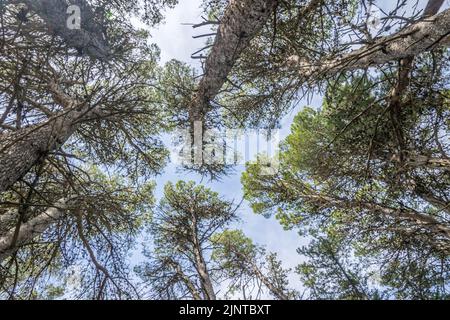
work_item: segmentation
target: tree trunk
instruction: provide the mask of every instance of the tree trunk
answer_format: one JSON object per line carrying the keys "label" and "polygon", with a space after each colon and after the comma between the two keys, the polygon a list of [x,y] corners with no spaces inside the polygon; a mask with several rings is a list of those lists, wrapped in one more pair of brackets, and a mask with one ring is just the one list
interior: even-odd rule
{"label": "tree trunk", "polygon": [[395,219],[403,219],[409,221],[417,226],[421,227],[436,235],[441,236],[450,246],[450,227],[447,223],[439,221],[435,216],[429,214],[418,212],[414,210],[406,208],[393,208],[383,204],[355,199],[349,199],[332,196],[322,195],[308,188],[304,188],[304,185],[298,186],[284,182],[279,185],[280,189],[276,192],[284,193],[288,190],[296,190],[286,196],[288,196],[288,201],[295,201],[299,199],[316,204],[324,205],[331,207],[346,209],[362,209],[381,214],[387,217]]}
{"label": "tree trunk", "polygon": [[250,270],[250,272],[256,276],[269,290],[277,299],[282,300],[289,300],[289,297],[281,290],[273,285],[271,281],[264,275],[254,261],[249,260],[248,257],[244,256],[240,251],[231,244],[231,248],[234,252],[234,253],[243,264],[248,266]]}
{"label": "tree trunk", "polygon": [[209,103],[218,93],[224,84],[230,71],[241,54],[243,50],[247,48],[251,40],[258,34],[269,18],[276,5],[277,0],[231,0],[221,20],[218,30],[211,52],[206,60],[204,69],[205,73],[199,84],[198,89],[192,98],[190,109],[190,119],[192,123],[195,121],[202,121],[204,114],[209,110]]}
{"label": "tree trunk", "polygon": [[359,208],[380,213],[388,217],[395,218],[401,218],[414,223],[419,226],[424,228],[435,234],[443,236],[448,241],[450,241],[450,227],[439,221],[434,217],[428,214],[417,212],[413,210],[400,208],[393,208],[372,202],[361,201],[350,199],[345,199],[320,195],[302,195],[301,197],[306,200],[320,201],[339,208]]}
{"label": "tree trunk", "polygon": [[[389,103],[390,116],[396,140],[400,164],[403,166],[406,154],[406,149],[404,136],[402,128],[401,113],[404,106],[403,101],[403,97],[410,83],[411,70],[413,69],[414,55],[411,55],[400,60],[399,62],[397,82],[390,94]],[[437,13],[442,5],[443,1],[439,0],[430,0],[427,5],[423,14],[423,18],[437,14]],[[428,157],[423,165],[427,165]],[[431,160],[428,165],[434,165]]]}
{"label": "tree trunk", "polygon": [[444,0],[430,0],[427,4],[427,5],[424,11],[423,16],[427,16],[434,15],[439,11],[442,6],[444,2]]}
{"label": "tree trunk", "polygon": [[0,263],[23,245],[31,241],[49,228],[54,223],[63,216],[65,211],[67,208],[67,199],[62,199],[56,203],[55,207],[50,208],[41,214],[21,225],[17,231],[16,228],[11,230],[5,235],[0,238]]}
{"label": "tree trunk", "polygon": [[265,276],[255,264],[251,262],[251,267],[253,271],[253,272],[256,276],[269,290],[277,299],[282,300],[289,300],[289,297],[281,290],[273,285],[269,279]]}
{"label": "tree trunk", "polygon": [[208,270],[203,256],[202,251],[201,245],[198,238],[197,225],[197,218],[195,212],[191,213],[192,232],[192,236],[193,250],[195,257],[195,266],[199,276],[202,286],[206,300],[216,300],[216,296]]}
{"label": "tree trunk", "polygon": [[342,264],[331,247],[330,247],[328,243],[327,242],[327,246],[328,254],[339,270],[344,276],[345,277],[352,288],[353,292],[353,294],[361,299],[365,300],[369,300],[369,298],[365,292],[359,288],[358,284],[359,284],[347,271]]}
{"label": "tree trunk", "polygon": [[437,46],[446,46],[450,45],[450,8],[441,13],[421,20],[395,34],[378,39],[374,44],[366,45],[345,55],[341,58],[319,61],[313,65],[302,60],[296,56],[290,58],[288,64],[297,68],[300,76],[305,78],[318,76],[326,74],[333,74],[338,72],[358,69],[362,69],[413,56],[428,51]]}
{"label": "tree trunk", "polygon": [[181,267],[176,261],[170,260],[169,263],[170,264],[175,268],[176,273],[178,276],[183,282],[184,283],[191,294],[194,300],[202,300],[200,294],[195,286],[189,278],[183,271]]}
{"label": "tree trunk", "polygon": [[413,167],[422,167],[424,166],[436,169],[440,168],[450,170],[450,159],[440,158],[436,158],[420,155],[416,155],[418,156],[411,156],[407,158],[407,165]]}
{"label": "tree trunk", "polygon": [[24,128],[14,132],[0,134],[0,192],[4,192],[27,173],[35,164],[50,152],[55,150],[65,143],[76,130],[82,120],[90,117],[96,114],[96,110],[86,107],[81,110],[77,110],[73,104],[68,110],[50,119],[44,123]]}
{"label": "tree trunk", "polygon": [[427,189],[428,188],[419,181],[415,180],[414,179],[415,189],[414,187],[414,192],[421,198],[425,201],[432,205],[439,210],[446,213],[450,214],[450,203],[444,199],[441,198],[437,196]]}

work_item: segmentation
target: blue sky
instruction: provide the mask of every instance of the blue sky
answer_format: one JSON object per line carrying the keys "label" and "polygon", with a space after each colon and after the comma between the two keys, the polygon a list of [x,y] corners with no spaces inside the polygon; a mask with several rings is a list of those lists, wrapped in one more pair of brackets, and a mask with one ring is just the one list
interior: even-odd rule
{"label": "blue sky", "polygon": [[[195,67],[199,67],[198,61],[191,59],[191,54],[204,46],[204,38],[192,39],[193,35],[207,33],[207,29],[196,30],[182,23],[200,23],[202,13],[200,7],[201,0],[183,0],[174,9],[166,11],[166,21],[163,25],[151,30],[152,37],[151,41],[157,44],[161,50],[161,64],[173,59],[185,62]],[[284,231],[276,220],[272,218],[268,219],[253,213],[245,202],[241,208],[239,215],[242,220],[236,227],[241,229],[258,244],[263,245],[269,250],[278,253],[283,262],[285,267],[294,267],[301,261],[301,257],[297,254],[296,249],[307,243],[307,239],[302,238],[294,231]],[[177,169],[176,165],[170,164],[165,170],[162,176],[157,177],[156,197],[160,199],[164,185],[169,181],[188,180],[193,180],[207,185],[227,199],[234,199],[239,203],[243,195],[240,179],[244,166],[237,166],[235,174],[224,178],[219,182],[209,182],[194,174],[188,174]],[[309,105],[315,107],[319,107],[321,103],[321,97],[313,97],[312,102],[299,101],[298,106],[282,121],[281,132],[281,139],[288,135],[293,118],[302,106]],[[390,7],[394,6],[396,1],[388,0],[376,1],[381,9],[388,11]],[[292,283],[293,287],[299,288],[299,282],[293,274]],[[142,259],[140,253],[133,256],[134,263]],[[423,8],[427,0],[419,0],[419,8]],[[417,1],[411,0],[411,6]],[[446,6],[450,5],[448,0]]]}
{"label": "blue sky", "polygon": [[[198,60],[191,59],[191,54],[204,46],[205,39],[193,39],[192,36],[207,32],[207,29],[195,29],[183,23],[197,23],[201,21],[202,12],[200,8],[201,0],[183,0],[173,10],[167,10],[165,23],[154,29],[150,30],[152,37],[151,41],[157,44],[161,50],[161,65],[173,59],[185,62],[196,68],[200,67]],[[301,260],[295,249],[307,243],[294,231],[285,231],[274,218],[268,219],[253,213],[244,201],[239,212],[240,222],[233,227],[243,230],[256,243],[265,246],[269,251],[277,252],[284,263],[285,267],[294,268]],[[179,180],[192,180],[206,185],[224,197],[239,203],[243,197],[242,186],[240,182],[241,173],[244,169],[243,165],[235,166],[235,173],[216,182],[209,182],[207,178],[202,179],[199,175],[183,172],[174,164],[169,164],[165,169],[163,174],[155,179],[157,183],[156,192],[157,199],[161,199],[164,185],[170,181],[175,182]],[[295,110],[283,121],[281,138],[285,137],[289,132],[292,119],[297,112]],[[143,257],[137,252],[133,257],[133,262],[139,262]],[[300,282],[293,279],[292,284]],[[320,99],[316,99],[316,103],[320,103]]]}

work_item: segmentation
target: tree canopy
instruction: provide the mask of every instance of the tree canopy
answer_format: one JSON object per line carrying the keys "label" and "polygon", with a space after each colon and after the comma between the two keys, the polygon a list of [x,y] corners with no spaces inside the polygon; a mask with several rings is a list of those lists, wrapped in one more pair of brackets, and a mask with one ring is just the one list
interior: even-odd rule
{"label": "tree canopy", "polygon": [[[180,1],[172,0],[112,1],[98,0],[0,0],[0,299],[134,299],[138,298],[210,300],[232,298],[255,299],[449,299],[450,268],[450,55],[450,10],[443,0],[401,1],[388,5],[375,0],[203,0],[198,2],[204,15],[192,25],[206,45],[192,55],[200,67],[174,60],[160,64],[160,50],[150,35]],[[267,173],[267,154],[247,163],[241,178],[244,199],[229,199],[197,181],[168,182],[161,193],[158,188],[175,151],[171,139],[180,129],[183,133],[185,162],[177,168],[199,179],[221,180],[236,169],[218,147],[232,148],[223,136],[228,129],[276,131],[293,109],[297,113],[272,162],[279,163]],[[246,233],[252,226],[242,225],[242,212],[248,208],[257,214],[273,217],[288,231],[296,231],[305,244],[290,250],[303,261],[294,267]],[[130,257],[143,250],[138,264]],[[321,106],[309,103],[312,98],[322,99]]]}

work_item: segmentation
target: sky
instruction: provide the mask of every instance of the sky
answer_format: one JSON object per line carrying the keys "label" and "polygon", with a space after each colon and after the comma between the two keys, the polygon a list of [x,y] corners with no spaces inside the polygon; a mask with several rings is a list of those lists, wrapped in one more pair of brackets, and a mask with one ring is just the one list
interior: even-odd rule
{"label": "sky", "polygon": [[[196,68],[200,67],[198,60],[193,60],[190,55],[204,46],[205,38],[195,39],[191,37],[197,34],[207,33],[208,29],[193,29],[189,24],[201,22],[202,11],[200,7],[201,0],[183,0],[173,9],[166,11],[165,23],[150,30],[152,37],[150,41],[157,44],[161,51],[161,65],[173,59],[187,63]],[[241,230],[256,243],[265,247],[268,251],[276,252],[286,268],[293,268],[301,262],[300,256],[296,253],[296,249],[306,244],[305,239],[300,238],[296,231],[285,231],[274,218],[267,219],[260,215],[254,214],[246,202],[243,202],[238,213],[240,221],[232,227]],[[235,167],[234,173],[227,177],[222,178],[221,181],[212,182],[198,175],[184,172],[178,168],[176,164],[171,163],[165,169],[163,174],[155,179],[157,184],[155,194],[158,200],[162,197],[164,185],[169,181],[174,182],[181,180],[192,180],[206,185],[226,199],[233,200],[238,204],[243,198],[242,186],[240,182],[241,175],[245,168],[241,165]],[[286,137],[290,129],[290,123],[297,112],[293,110],[286,118],[282,125],[281,138]],[[132,258],[134,265],[143,259],[138,248]],[[300,282],[294,276],[291,280],[293,285]],[[316,103],[320,103],[320,99],[316,99]]]}
{"label": "sky", "polygon": [[[173,59],[185,62],[194,67],[199,68],[199,61],[191,59],[191,54],[204,46],[204,38],[195,39],[191,37],[198,34],[208,33],[208,29],[194,29],[187,24],[202,22],[200,4],[202,0],[183,0],[173,9],[167,10],[165,23],[149,31],[152,36],[151,42],[156,43],[161,50],[161,65]],[[256,243],[265,246],[267,250],[277,253],[286,268],[295,268],[302,260],[295,250],[300,247],[307,244],[307,239],[301,237],[294,231],[285,231],[274,218],[267,219],[259,215],[254,214],[245,201],[239,212],[240,222],[235,227],[240,229]],[[236,166],[234,174],[224,178],[219,182],[210,182],[195,174],[189,174],[177,169],[176,164],[168,164],[162,176],[157,177],[156,198],[161,198],[164,185],[170,181],[175,182],[179,180],[192,180],[206,185],[227,199],[234,199],[238,204],[243,196],[242,187],[240,179],[244,166]],[[299,101],[296,108],[285,117],[281,123],[280,139],[286,138],[290,131],[290,126],[294,117],[302,107],[308,105],[316,108],[321,106],[321,97],[315,95],[310,102],[304,101]],[[381,0],[376,2],[381,10],[387,11],[397,2],[390,0]],[[290,279],[292,287],[301,289],[300,283],[294,273]],[[143,261],[138,249],[132,258],[133,264]],[[419,8],[423,8],[427,0],[418,0]],[[445,8],[449,6],[450,1],[446,0]],[[412,6],[416,0],[410,0]]]}

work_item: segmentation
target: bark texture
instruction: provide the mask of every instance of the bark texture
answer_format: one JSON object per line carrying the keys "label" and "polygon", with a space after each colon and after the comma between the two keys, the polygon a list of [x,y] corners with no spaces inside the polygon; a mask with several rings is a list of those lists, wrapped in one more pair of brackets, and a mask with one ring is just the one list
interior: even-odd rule
{"label": "bark texture", "polygon": [[83,120],[90,118],[97,115],[99,111],[88,106],[80,106],[74,101],[70,101],[68,97],[60,93],[55,93],[55,100],[65,106],[64,111],[43,123],[24,128],[17,131],[0,134],[0,192],[4,192],[27,173],[31,168],[50,152],[55,150],[65,143],[76,130]]}
{"label": "bark texture", "polygon": [[60,117],[54,120],[34,126],[28,127],[19,131],[8,134],[0,135],[0,193],[6,190],[12,185],[21,178],[41,159],[51,151],[56,149],[64,143],[71,135],[75,131],[75,127],[74,123],[75,117],[69,115]]}
{"label": "bark texture", "polygon": [[205,73],[199,84],[197,91],[193,96],[190,108],[190,116],[191,122],[203,120],[203,115],[209,110],[209,102],[217,95],[224,84],[232,68],[239,57],[243,50],[247,48],[250,42],[260,31],[268,20],[276,5],[277,0],[231,0],[226,10],[222,19],[211,51],[205,63]]}

